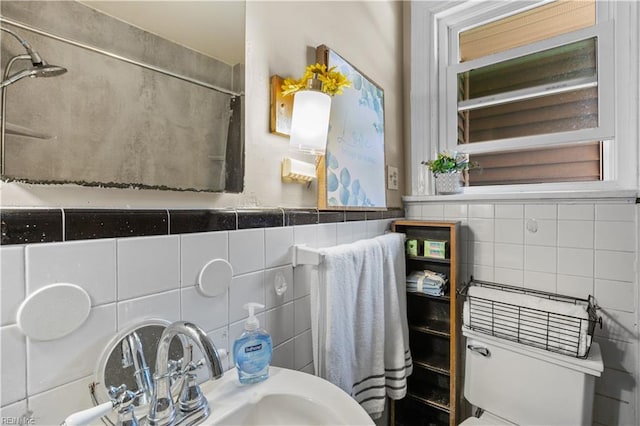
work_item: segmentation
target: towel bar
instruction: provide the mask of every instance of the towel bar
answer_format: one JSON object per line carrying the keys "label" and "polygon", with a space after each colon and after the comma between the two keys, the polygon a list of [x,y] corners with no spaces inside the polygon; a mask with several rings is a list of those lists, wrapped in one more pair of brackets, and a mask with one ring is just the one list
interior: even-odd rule
{"label": "towel bar", "polygon": [[292,263],[294,267],[301,265],[318,265],[323,262],[324,256],[321,252],[316,249],[311,248],[305,245],[292,245]]}

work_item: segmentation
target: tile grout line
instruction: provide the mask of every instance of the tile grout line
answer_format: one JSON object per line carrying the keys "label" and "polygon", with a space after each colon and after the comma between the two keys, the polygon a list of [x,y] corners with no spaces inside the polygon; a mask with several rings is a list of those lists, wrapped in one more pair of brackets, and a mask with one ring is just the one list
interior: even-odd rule
{"label": "tile grout line", "polygon": [[62,241],[65,242],[66,240],[66,216],[64,208],[60,208],[61,214],[61,227],[62,227],[61,231]]}

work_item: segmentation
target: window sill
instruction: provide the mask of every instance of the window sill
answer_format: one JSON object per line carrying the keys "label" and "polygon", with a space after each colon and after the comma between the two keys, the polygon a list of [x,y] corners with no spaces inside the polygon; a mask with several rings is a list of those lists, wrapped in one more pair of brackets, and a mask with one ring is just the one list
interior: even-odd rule
{"label": "window sill", "polygon": [[590,202],[602,202],[635,203],[640,197],[640,191],[636,190],[602,190],[598,191],[590,190],[584,190],[570,191],[565,191],[514,192],[484,193],[465,193],[450,195],[409,195],[401,197],[404,203],[443,202],[491,201],[524,201],[534,202],[538,201],[569,202],[577,202],[581,201]]}

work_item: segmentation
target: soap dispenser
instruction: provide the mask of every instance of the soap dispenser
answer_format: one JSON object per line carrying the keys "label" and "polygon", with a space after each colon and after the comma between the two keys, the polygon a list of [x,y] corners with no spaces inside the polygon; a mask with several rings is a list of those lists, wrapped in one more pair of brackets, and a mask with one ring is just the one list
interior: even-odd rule
{"label": "soap dispenser", "polygon": [[251,302],[242,306],[249,311],[249,317],[245,324],[244,331],[239,338],[235,341],[233,350],[234,358],[234,362],[238,373],[238,377],[241,384],[248,384],[257,383],[267,379],[269,374],[269,367],[272,355],[272,340],[269,334],[263,329],[259,328],[259,322],[254,313],[256,308],[264,308],[264,305]]}

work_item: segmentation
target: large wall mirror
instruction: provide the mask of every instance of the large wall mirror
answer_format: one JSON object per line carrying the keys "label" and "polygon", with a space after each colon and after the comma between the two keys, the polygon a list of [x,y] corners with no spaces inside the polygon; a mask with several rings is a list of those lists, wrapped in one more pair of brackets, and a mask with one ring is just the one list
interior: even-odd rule
{"label": "large wall mirror", "polygon": [[245,1],[51,1],[1,0],[0,62],[2,77],[2,179],[41,183],[75,183],[85,185],[188,190],[218,192],[242,192],[244,176],[244,103]]}

